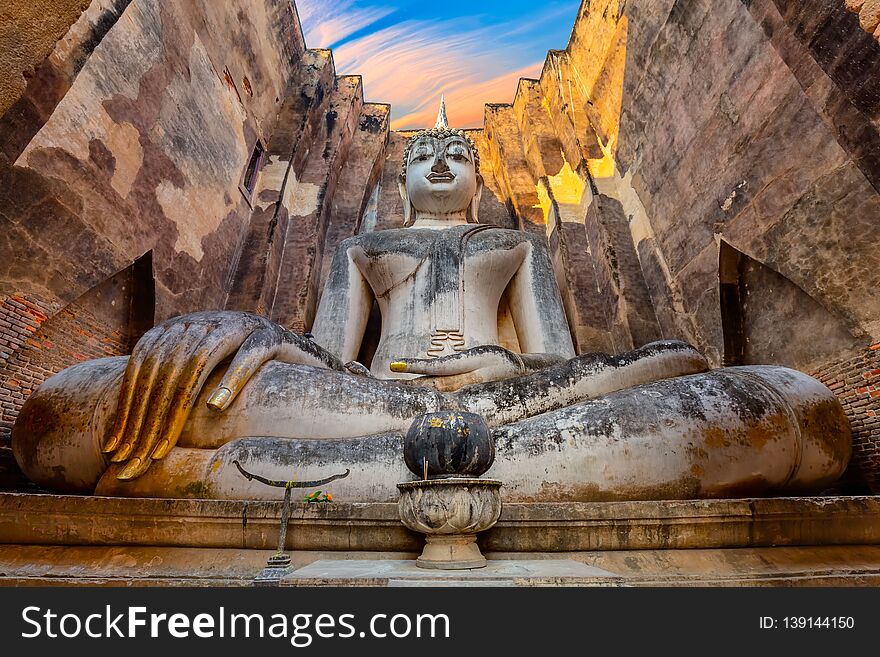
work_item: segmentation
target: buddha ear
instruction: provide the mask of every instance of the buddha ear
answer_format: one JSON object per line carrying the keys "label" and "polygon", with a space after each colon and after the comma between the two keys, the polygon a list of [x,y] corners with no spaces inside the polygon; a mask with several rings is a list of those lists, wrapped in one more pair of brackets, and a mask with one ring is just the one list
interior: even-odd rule
{"label": "buddha ear", "polygon": [[403,204],[404,222],[403,227],[410,227],[415,219],[415,214],[412,205],[409,200],[406,188],[406,180],[404,175],[400,175],[398,178],[398,188]]}
{"label": "buddha ear", "polygon": [[478,214],[481,196],[483,189],[483,178],[478,172],[476,175],[476,190],[472,200],[467,210],[467,221],[470,223],[479,223]]}

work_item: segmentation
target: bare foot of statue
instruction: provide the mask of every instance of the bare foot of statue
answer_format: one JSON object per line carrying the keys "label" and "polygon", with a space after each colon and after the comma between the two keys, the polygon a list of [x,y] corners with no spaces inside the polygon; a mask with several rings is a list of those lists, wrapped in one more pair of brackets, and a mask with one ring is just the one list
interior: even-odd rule
{"label": "bare foot of statue", "polygon": [[[807,375],[784,368],[756,366],[709,371],[704,358],[692,346],[676,341],[652,343],[627,354],[576,356],[544,240],[519,231],[479,225],[477,213],[482,186],[478,153],[466,134],[441,123],[416,135],[407,146],[399,185],[405,208],[405,228],[357,235],[342,242],[334,258],[309,339],[254,314],[228,311],[194,313],[166,321],[144,334],[130,357],[102,359],[73,366],[46,381],[23,406],[13,432],[13,451],[24,472],[36,483],[61,492],[170,497],[258,498],[274,494],[239,476],[234,460],[272,479],[316,479],[340,468],[351,469],[352,475],[333,484],[339,500],[374,501],[396,499],[396,483],[408,478],[402,455],[401,435],[418,415],[441,410],[480,413],[493,428],[497,457],[489,476],[503,480],[507,500],[579,500],[687,498],[761,494],[782,490],[820,490],[842,474],[850,455],[850,430],[839,404],[829,390]],[[382,313],[382,337],[368,369],[356,361],[374,300]],[[513,330],[502,346],[498,316],[510,317]]]}

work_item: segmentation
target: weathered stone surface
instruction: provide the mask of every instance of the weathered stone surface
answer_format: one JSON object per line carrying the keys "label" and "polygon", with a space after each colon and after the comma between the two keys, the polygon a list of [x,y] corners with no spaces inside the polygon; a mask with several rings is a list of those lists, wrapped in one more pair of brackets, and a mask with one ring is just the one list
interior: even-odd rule
{"label": "weathered stone surface", "polygon": [[310,50],[305,52],[296,72],[295,86],[299,93],[289,95],[284,101],[279,114],[278,124],[267,144],[266,160],[252,199],[253,209],[249,226],[226,303],[226,308],[232,310],[245,310],[267,315],[274,303],[291,211],[299,199],[299,185],[313,142],[320,137],[336,77],[330,50]]}
{"label": "weathered stone surface", "polygon": [[14,160],[39,129],[65,94],[91,54],[128,5],[131,0],[55,0],[46,3],[14,2],[4,3],[0,25],[0,50],[7,72],[0,84],[0,152],[7,160]]}
{"label": "weathered stone surface", "polygon": [[386,156],[382,174],[379,184],[375,221],[364,227],[364,229],[380,230],[392,228],[398,228],[403,226],[403,210],[402,203],[398,188],[401,164],[406,143],[412,135],[411,133],[392,132],[386,147]]}
{"label": "weathered stone surface", "polygon": [[553,125],[551,111],[544,106],[544,99],[540,81],[536,80],[520,79],[513,105],[513,107],[520,133],[525,156],[536,180],[544,176],[555,176],[561,172],[565,164],[562,147]]}
{"label": "weathered stone surface", "polygon": [[874,187],[878,189],[878,124],[878,106],[880,95],[871,81],[879,63],[880,54],[869,36],[854,28],[854,17],[846,14],[838,4],[812,1],[803,3],[761,0],[752,4],[749,9],[762,26],[782,59],[786,62],[840,144],[850,155]]}
{"label": "weathered stone surface", "polygon": [[[591,504],[505,504],[499,522],[479,540],[492,568],[484,575],[509,566],[494,560],[570,559],[614,574],[630,585],[875,585],[880,577],[880,510],[874,497],[835,497],[673,502],[626,502]],[[277,543],[281,502],[171,501],[1,494],[0,499],[0,585],[80,585],[84,584],[169,585],[248,585],[263,566]],[[294,506],[287,541],[294,569],[325,559],[368,560],[378,568],[385,559],[414,559],[421,546],[421,538],[400,524],[396,504],[356,505],[334,503],[329,505]]]}
{"label": "weathered stone surface", "polygon": [[[468,572],[431,571],[417,568],[410,552],[297,551],[289,554],[297,576],[287,584],[353,586],[601,586],[605,585],[648,586],[876,586],[880,579],[880,549],[876,546],[816,546],[724,549],[586,551],[571,553],[526,553],[492,552],[487,568]],[[215,548],[20,546],[4,545],[0,565],[5,576],[0,577],[0,586],[249,586],[272,551]]]}
{"label": "weathered stone surface", "polygon": [[597,297],[602,307],[614,352],[624,351],[660,339],[660,330],[623,211],[621,203],[602,194],[595,195],[587,213],[584,225],[597,283]]}
{"label": "weathered stone surface", "polygon": [[514,559],[493,560],[479,569],[452,570],[448,569],[421,569],[411,560],[333,560],[320,560],[293,572],[282,579],[280,586],[406,586],[410,587],[463,586],[469,587],[478,586],[619,586],[624,582],[613,573],[570,560],[552,559],[546,560]]}
{"label": "weathered stone surface", "polygon": [[379,181],[385,161],[385,150],[389,135],[390,106],[366,103],[359,118],[350,151],[344,165],[331,205],[321,267],[321,290],[329,275],[332,258],[341,242],[361,231],[364,214]]}
{"label": "weathered stone surface", "polygon": [[[482,165],[481,170],[484,186],[479,209],[480,222],[506,228],[519,228],[518,222],[516,217],[511,211],[503,192],[502,183],[494,166]],[[485,129],[466,131],[483,157],[490,152],[490,148]],[[537,232],[543,232],[541,227],[537,227]],[[528,224],[524,228],[536,228]]]}
{"label": "weathered stone surface", "polygon": [[338,77],[331,95],[329,107],[324,117],[325,126],[311,156],[307,160],[301,179],[296,181],[295,198],[290,214],[274,300],[269,315],[274,321],[300,332],[311,326],[318,301],[318,287],[329,213],[343,166],[350,150],[353,136],[358,126],[363,104],[363,92],[360,78],[355,76]]}
{"label": "weathered stone surface", "polygon": [[565,158],[576,170],[583,161],[602,157],[602,150],[586,112],[588,99],[584,94],[583,82],[579,78],[579,73],[573,68],[569,51],[551,50],[548,54],[541,76],[541,84],[545,101],[549,106],[555,131],[560,141]]}
{"label": "weathered stone surface", "polygon": [[[606,295],[601,294],[602,288],[595,267],[587,234],[582,223],[559,220],[558,204],[554,203],[554,207],[550,214],[548,227],[553,227],[549,235],[549,241],[553,263],[572,333],[572,338],[578,353],[601,352],[614,352],[614,346],[609,327],[609,308],[605,305]],[[593,293],[586,295],[578,292],[588,289]]]}
{"label": "weathered stone surface", "polygon": [[[863,285],[874,276],[871,230],[865,227],[819,229],[818,224],[829,220],[838,209],[853,218],[877,217],[878,209],[863,206],[877,201],[864,176],[858,183],[844,165],[848,155],[838,144],[841,122],[833,119],[826,109],[829,98],[866,98],[856,72],[871,69],[864,58],[877,47],[857,49],[864,36],[837,25],[835,39],[837,91],[822,80],[830,80],[821,67],[830,65],[827,47],[821,54],[804,46],[831,18],[829,13],[785,3],[784,18],[772,3],[754,2],[749,8],[733,3],[689,3],[652,11],[630,2],[628,60],[618,161],[629,172],[650,218],[660,249],[675,276],[682,279],[695,258],[713,242],[713,234],[719,232],[736,246],[787,277],[829,309],[845,316],[844,306],[855,312],[877,313],[870,302],[839,302],[840,296],[865,294]],[[699,297],[684,294],[686,312],[696,313],[699,333],[710,343],[714,332],[707,325],[718,312],[697,312]],[[755,245],[777,243],[773,225],[790,223],[798,249],[782,246],[771,253]],[[848,230],[869,240],[855,244],[845,239],[828,240],[828,235],[843,236]],[[854,321],[870,333],[874,320],[864,315]],[[798,217],[796,207],[809,207],[810,222]],[[800,258],[798,248],[808,249],[812,255],[809,266]],[[839,247],[855,252],[848,258],[834,252]],[[844,60],[853,68],[844,84]],[[856,62],[843,52],[862,53]],[[822,191],[809,189],[819,179]],[[841,193],[830,194],[832,183]],[[748,234],[749,246],[740,240]]]}
{"label": "weathered stone surface", "polygon": [[[236,188],[256,137],[271,130],[279,98],[290,76],[289,62],[295,55],[296,41],[288,38],[294,16],[271,4],[247,13],[244,23],[234,19],[234,10],[211,4],[128,5],[125,21],[117,21],[85,63],[68,91],[4,177],[4,217],[18,247],[4,255],[3,290],[6,294],[24,286],[63,305],[153,248],[157,285],[157,315],[173,315],[179,302],[197,308],[221,303],[250,210]],[[253,51],[246,31],[266,33],[264,51]],[[241,96],[233,87],[249,74],[257,94]],[[223,81],[223,70],[234,71],[230,87]]]}
{"label": "weathered stone surface", "polygon": [[483,154],[483,168],[492,169],[502,197],[509,206],[517,220],[518,227],[535,233],[535,228],[544,225],[546,221],[542,215],[535,185],[536,181],[529,169],[522,146],[512,106],[487,105],[485,135],[489,147],[487,153]]}
{"label": "weathered stone surface", "polygon": [[[832,361],[838,360],[858,351],[862,341],[853,337],[852,325],[842,318],[833,314],[786,278],[768,267],[742,254],[737,254],[731,285],[736,286],[736,302],[727,304],[722,296],[722,317],[740,323],[741,348],[728,360],[728,343],[725,342],[725,364],[798,362],[808,371]],[[763,311],[772,306],[776,311],[772,316]],[[734,251],[722,242],[722,259],[725,250]],[[795,325],[800,327],[798,331],[791,331],[784,328]],[[724,327],[726,339],[729,327]]]}
{"label": "weathered stone surface", "polygon": [[[553,554],[532,553],[529,557],[555,559],[564,556],[586,565],[613,573],[621,584],[627,586],[667,587],[716,586],[734,587],[865,586],[877,586],[880,576],[877,565],[878,548],[874,546],[856,547],[780,547],[731,549],[719,549],[614,551]],[[520,554],[502,553],[489,553],[489,559],[520,558]]]}

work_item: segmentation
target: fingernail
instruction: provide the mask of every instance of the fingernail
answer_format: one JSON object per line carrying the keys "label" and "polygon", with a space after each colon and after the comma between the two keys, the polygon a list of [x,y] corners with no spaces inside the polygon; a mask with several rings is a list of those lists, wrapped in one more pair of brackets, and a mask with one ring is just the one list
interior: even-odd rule
{"label": "fingernail", "polygon": [[395,361],[390,364],[390,371],[398,373],[405,373],[407,369],[406,363],[401,361]]}
{"label": "fingernail", "polygon": [[111,462],[120,462],[125,460],[131,452],[133,448],[133,443],[124,443],[114,455],[111,459]]}
{"label": "fingernail", "polygon": [[153,460],[157,460],[162,459],[170,448],[170,444],[168,440],[162,440],[152,452],[151,457]]}
{"label": "fingernail", "polygon": [[130,480],[136,478],[145,470],[149,462],[145,462],[138,457],[133,457],[117,476],[117,479],[122,480]]}
{"label": "fingernail", "polygon": [[220,387],[210,396],[206,403],[208,407],[218,411],[222,411],[227,407],[232,395],[232,393],[230,389],[224,387]]}
{"label": "fingernail", "polygon": [[121,437],[117,435],[112,435],[106,442],[103,447],[102,450],[103,453],[109,453],[115,450],[119,443],[121,439]]}

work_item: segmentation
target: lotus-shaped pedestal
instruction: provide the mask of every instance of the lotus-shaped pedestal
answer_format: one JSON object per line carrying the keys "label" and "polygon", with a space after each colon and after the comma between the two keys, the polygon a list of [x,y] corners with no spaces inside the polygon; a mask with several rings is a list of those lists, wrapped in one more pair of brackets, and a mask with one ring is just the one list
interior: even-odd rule
{"label": "lotus-shaped pedestal", "polygon": [[426,545],[416,564],[420,567],[442,569],[467,569],[483,567],[487,563],[476,543],[476,534],[493,526],[497,521],[501,513],[500,481],[474,478],[446,478],[399,483],[399,512],[401,520],[409,529],[426,534]]}

